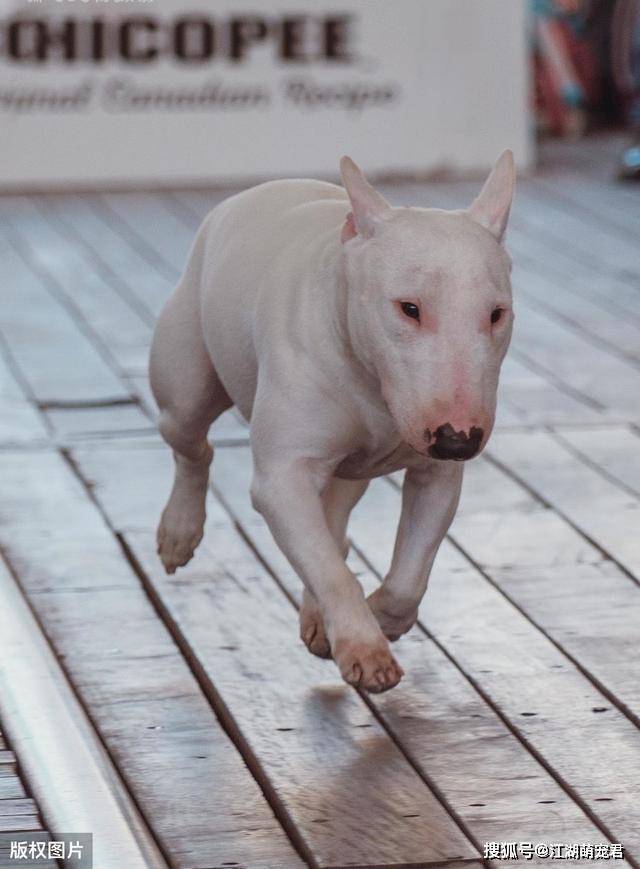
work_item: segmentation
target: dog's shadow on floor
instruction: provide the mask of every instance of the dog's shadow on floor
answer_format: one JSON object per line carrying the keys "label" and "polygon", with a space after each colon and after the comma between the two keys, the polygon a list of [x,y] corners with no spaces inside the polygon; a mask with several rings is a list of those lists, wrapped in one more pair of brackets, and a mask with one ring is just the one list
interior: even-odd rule
{"label": "dog's shadow on floor", "polygon": [[[414,835],[416,829],[427,831],[436,828],[441,821],[438,805],[425,782],[423,787],[412,766],[365,702],[361,701],[349,685],[325,684],[312,687],[306,695],[301,710],[300,725],[306,732],[305,749],[316,757],[319,772],[314,780],[305,779],[294,784],[307,811],[307,822],[314,825],[326,823],[328,833],[339,816],[341,829],[353,830],[353,837],[363,836],[362,799],[366,800],[366,836],[376,838],[375,846],[383,854],[388,844],[390,833],[406,823],[408,836]],[[408,714],[410,698],[406,692],[390,691],[385,697],[385,704],[393,704],[393,715]]]}

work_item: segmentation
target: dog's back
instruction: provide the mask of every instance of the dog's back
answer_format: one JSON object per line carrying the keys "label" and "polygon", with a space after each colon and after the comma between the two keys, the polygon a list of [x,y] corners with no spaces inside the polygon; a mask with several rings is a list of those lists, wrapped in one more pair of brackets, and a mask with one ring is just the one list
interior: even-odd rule
{"label": "dog's back", "polygon": [[[226,200],[213,210],[202,225],[193,253],[193,257],[201,256],[201,271],[199,276],[200,310],[204,342],[215,367],[240,410],[248,417],[253,400],[257,374],[257,362],[254,344],[258,295],[267,282],[271,300],[267,308],[276,316],[286,316],[286,301],[281,295],[289,290],[278,280],[274,259],[283,257],[289,277],[295,274],[294,257],[308,257],[311,247],[326,225],[340,223],[341,215],[335,216],[330,201],[343,213],[348,210],[348,200],[344,188],[325,182],[301,179],[268,182],[249,189]],[[325,202],[331,214],[326,215]]]}

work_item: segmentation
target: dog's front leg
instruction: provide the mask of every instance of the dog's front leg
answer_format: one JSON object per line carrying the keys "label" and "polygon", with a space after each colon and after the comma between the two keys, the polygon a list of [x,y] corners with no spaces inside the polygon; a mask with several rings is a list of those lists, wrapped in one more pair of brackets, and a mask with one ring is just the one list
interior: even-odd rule
{"label": "dog's front leg", "polygon": [[277,543],[318,603],[334,659],[344,679],[351,684],[375,692],[387,690],[399,682],[403,672],[391,653],[387,640],[367,604],[360,584],[345,564],[343,555],[327,524],[321,494],[333,470],[303,458],[276,461],[257,461],[252,487],[253,505],[265,518]]}
{"label": "dog's front leg", "polygon": [[424,470],[408,469],[405,475],[402,498],[402,509],[390,571],[383,583],[367,600],[387,639],[394,641],[409,630],[417,619],[418,607],[426,591],[429,575],[438,549],[454,517],[459,499],[463,473],[462,463],[433,461]]}

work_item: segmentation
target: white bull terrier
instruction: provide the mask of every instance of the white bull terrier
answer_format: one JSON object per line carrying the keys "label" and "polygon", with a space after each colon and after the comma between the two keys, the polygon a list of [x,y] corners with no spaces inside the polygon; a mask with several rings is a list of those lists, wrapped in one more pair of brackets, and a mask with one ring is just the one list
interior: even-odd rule
{"label": "white bull terrier", "polygon": [[[300,619],[301,636],[311,653],[334,659],[345,681],[375,693],[394,687],[403,674],[388,645],[413,626],[435,555],[454,516],[461,488],[463,461],[478,455],[493,428],[499,371],[509,343],[512,327],[510,260],[503,243],[515,182],[512,153],[504,151],[475,202],[465,212],[390,206],[347,156],[340,162],[344,187],[313,180],[284,180],[261,184],[226,200],[209,214],[198,233],[184,275],[159,319],[150,356],[151,385],[161,411],[160,432],[175,453],[175,481],[158,530],[158,552],[169,574],[189,561],[202,537],[209,468],[214,453],[206,438],[211,423],[234,403],[250,424],[254,471],[251,493],[254,507],[264,516],[278,545],[305,584]],[[345,562],[347,518],[373,477],[406,468],[400,521],[390,571],[383,584],[367,598]]]}

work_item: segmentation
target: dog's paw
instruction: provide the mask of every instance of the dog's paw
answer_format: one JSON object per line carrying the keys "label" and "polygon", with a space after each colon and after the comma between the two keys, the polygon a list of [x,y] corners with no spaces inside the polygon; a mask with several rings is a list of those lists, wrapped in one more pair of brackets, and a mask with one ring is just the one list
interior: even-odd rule
{"label": "dog's paw", "polygon": [[318,657],[323,658],[331,658],[331,652],[330,645],[326,636],[324,625],[319,609],[306,593],[300,611],[300,636],[309,651]]}
{"label": "dog's paw", "polygon": [[393,656],[386,640],[371,644],[349,640],[340,640],[335,643],[334,658],[344,680],[355,687],[360,688],[372,693],[380,693],[395,687],[400,681],[404,672]]}
{"label": "dog's paw", "polygon": [[163,514],[157,532],[157,552],[168,574],[174,574],[177,568],[186,565],[191,559],[203,536],[204,515],[192,516],[187,516],[182,512],[173,511],[168,507]]}
{"label": "dog's paw", "polygon": [[368,606],[375,617],[382,631],[390,642],[394,642],[410,630],[417,621],[418,613],[417,608],[401,613],[393,611],[384,593],[382,585],[367,598]]}

